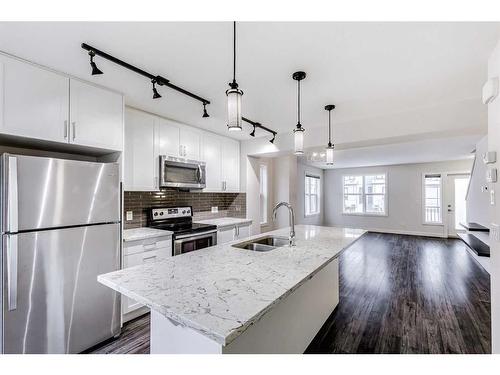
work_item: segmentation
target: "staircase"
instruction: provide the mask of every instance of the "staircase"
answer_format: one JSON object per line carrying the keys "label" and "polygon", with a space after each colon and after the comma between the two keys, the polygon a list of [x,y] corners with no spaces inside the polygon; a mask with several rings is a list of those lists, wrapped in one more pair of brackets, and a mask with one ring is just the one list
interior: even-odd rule
{"label": "staircase", "polygon": [[473,252],[479,256],[486,257],[490,257],[489,236],[489,229],[477,223],[472,222],[470,223],[461,223],[459,224],[467,230],[465,233],[458,233],[458,235],[467,245]]}

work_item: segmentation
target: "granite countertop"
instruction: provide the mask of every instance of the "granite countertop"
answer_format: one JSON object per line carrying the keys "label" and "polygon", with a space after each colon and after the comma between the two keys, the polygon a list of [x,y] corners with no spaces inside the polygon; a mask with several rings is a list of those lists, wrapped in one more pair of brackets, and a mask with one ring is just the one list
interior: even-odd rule
{"label": "granite countertop", "polygon": [[[305,225],[296,225],[296,246],[278,248],[268,252],[257,252],[231,247],[235,242],[218,245],[166,259],[155,263],[145,264],[98,276],[99,282],[147,306],[175,322],[195,330],[222,345],[227,345],[278,303],[339,255],[341,251],[358,239],[366,231],[359,229],[354,229]],[[271,234],[287,236],[289,232],[289,227],[250,237],[255,238]]]}
{"label": "granite countertop", "polygon": [[241,224],[250,224],[252,223],[252,219],[241,218],[225,217],[221,217],[223,218],[208,219],[202,220],[195,220],[196,223],[204,224],[215,225],[219,228]]}
{"label": "granite countertop", "polygon": [[145,239],[150,238],[166,236],[172,236],[173,232],[165,230],[154,229],[154,228],[143,227],[141,228],[127,229],[123,231],[123,239],[125,242]]}

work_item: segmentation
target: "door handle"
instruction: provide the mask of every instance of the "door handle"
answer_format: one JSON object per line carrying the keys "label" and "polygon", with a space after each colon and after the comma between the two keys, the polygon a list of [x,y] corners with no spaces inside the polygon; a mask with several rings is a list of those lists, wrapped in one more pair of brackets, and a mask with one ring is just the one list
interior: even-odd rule
{"label": "door handle", "polygon": [[17,279],[18,257],[18,249],[17,236],[6,236],[6,246],[7,280],[7,291],[8,307],[8,311],[12,311],[17,309]]}
{"label": "door handle", "polygon": [[7,160],[6,164],[7,168],[7,181],[8,179],[7,188],[7,208],[8,212],[7,219],[8,220],[7,225],[8,231],[13,232],[18,232],[18,195],[17,172],[17,158],[14,156],[7,156]]}
{"label": "door handle", "polygon": [[72,122],[73,133],[72,134],[72,139],[75,140],[76,136],[76,122]]}

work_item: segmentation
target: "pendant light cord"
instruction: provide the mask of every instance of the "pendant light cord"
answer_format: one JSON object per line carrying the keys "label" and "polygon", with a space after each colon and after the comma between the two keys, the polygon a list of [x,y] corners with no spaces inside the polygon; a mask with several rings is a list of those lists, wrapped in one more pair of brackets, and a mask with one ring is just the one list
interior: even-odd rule
{"label": "pendant light cord", "polygon": [[331,144],[331,110],[329,110],[329,147]]}
{"label": "pendant light cord", "polygon": [[299,127],[300,123],[300,80],[298,80],[298,122],[297,127]]}
{"label": "pendant light cord", "polygon": [[236,67],[236,21],[233,21],[233,83],[235,83]]}

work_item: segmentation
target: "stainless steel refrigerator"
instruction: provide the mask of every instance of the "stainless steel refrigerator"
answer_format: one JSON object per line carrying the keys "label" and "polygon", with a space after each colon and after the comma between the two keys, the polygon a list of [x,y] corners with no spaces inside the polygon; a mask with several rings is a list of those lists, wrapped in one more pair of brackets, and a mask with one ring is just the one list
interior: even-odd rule
{"label": "stainless steel refrigerator", "polygon": [[77,353],[120,333],[120,298],[117,293],[97,282],[97,275],[120,269],[120,197],[119,168],[117,163],[98,163],[8,154],[3,154],[1,161],[1,218],[2,246],[0,256],[1,266],[1,353]]}

